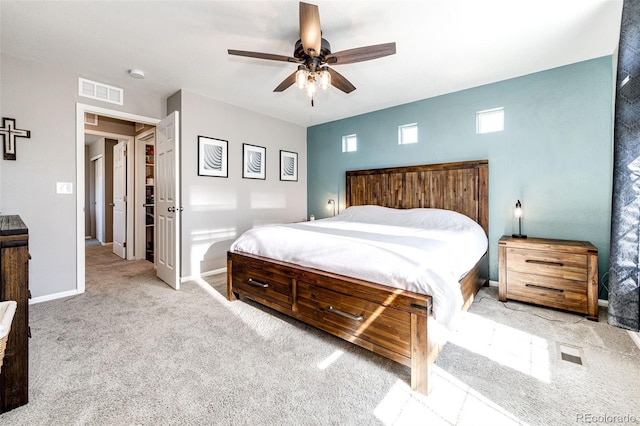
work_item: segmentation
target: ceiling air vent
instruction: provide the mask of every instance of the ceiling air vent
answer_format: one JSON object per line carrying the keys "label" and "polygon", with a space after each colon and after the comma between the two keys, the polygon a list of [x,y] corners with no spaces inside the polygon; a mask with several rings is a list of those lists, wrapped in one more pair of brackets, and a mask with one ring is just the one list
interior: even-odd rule
{"label": "ceiling air vent", "polygon": [[81,78],[79,78],[79,95],[85,97],[103,101],[120,105],[123,105],[123,89],[92,81]]}

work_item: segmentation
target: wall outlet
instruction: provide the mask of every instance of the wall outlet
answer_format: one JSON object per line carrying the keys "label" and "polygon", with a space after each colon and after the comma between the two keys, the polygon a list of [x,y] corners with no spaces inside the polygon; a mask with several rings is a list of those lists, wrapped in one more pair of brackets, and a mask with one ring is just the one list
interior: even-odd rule
{"label": "wall outlet", "polygon": [[59,194],[71,194],[73,193],[72,186],[72,182],[57,182],[56,185],[56,193]]}

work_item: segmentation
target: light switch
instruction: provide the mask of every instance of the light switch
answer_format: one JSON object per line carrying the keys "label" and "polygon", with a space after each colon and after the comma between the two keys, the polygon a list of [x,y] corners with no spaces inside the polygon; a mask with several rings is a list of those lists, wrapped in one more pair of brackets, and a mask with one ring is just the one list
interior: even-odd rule
{"label": "light switch", "polygon": [[59,194],[71,194],[73,193],[72,186],[72,182],[57,182],[56,185],[56,193]]}

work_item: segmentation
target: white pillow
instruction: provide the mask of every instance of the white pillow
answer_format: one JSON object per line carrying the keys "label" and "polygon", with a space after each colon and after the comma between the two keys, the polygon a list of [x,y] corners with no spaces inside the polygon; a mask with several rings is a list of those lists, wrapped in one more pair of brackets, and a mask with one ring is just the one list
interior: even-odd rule
{"label": "white pillow", "polygon": [[397,226],[424,229],[466,230],[481,227],[475,221],[463,214],[449,210],[430,208],[396,209],[372,205],[365,205],[363,206],[352,206],[347,209],[330,220],[346,221]]}

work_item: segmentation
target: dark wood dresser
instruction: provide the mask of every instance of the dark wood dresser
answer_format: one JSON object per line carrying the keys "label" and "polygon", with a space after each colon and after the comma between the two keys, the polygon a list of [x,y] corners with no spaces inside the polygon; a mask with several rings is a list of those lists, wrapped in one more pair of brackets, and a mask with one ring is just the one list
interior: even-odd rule
{"label": "dark wood dresser", "polygon": [[0,216],[0,301],[13,300],[17,302],[16,312],[13,319],[5,353],[3,365],[0,372],[0,414],[28,403],[28,341],[30,332],[28,322],[28,305],[29,297],[28,274],[29,253],[28,246],[28,229],[19,216]]}

